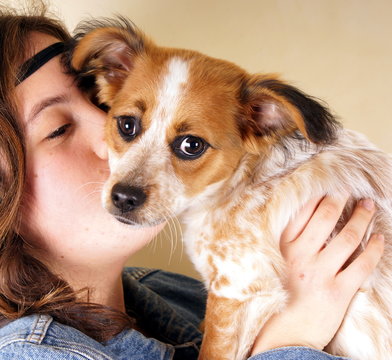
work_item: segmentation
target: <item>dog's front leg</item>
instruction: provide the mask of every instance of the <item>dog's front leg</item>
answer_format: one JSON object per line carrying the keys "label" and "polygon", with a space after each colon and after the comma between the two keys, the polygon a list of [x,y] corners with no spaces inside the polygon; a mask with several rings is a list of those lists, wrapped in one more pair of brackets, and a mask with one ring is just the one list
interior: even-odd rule
{"label": "dog's front leg", "polygon": [[241,300],[222,297],[210,292],[208,296],[206,315],[204,325],[204,335],[199,360],[243,360],[248,357],[258,333],[267,320],[275,313],[281,310],[285,305],[287,294],[281,287],[277,286],[262,294],[256,294],[245,300]]}
{"label": "dog's front leg", "polygon": [[220,297],[210,292],[208,296],[206,314],[204,325],[204,333],[202,345],[200,353],[199,360],[236,360],[236,354],[238,345],[236,340],[236,334],[239,329],[239,319],[244,304],[239,300]]}

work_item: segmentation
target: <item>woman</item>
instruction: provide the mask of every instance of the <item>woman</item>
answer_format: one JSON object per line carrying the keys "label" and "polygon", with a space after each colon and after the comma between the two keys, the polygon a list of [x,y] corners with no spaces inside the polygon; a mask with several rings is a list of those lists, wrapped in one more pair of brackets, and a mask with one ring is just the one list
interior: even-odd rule
{"label": "woman", "polygon": [[[19,16],[6,8],[0,15],[0,56],[2,62],[0,80],[0,167],[1,171],[0,200],[0,310],[3,322],[0,331],[0,359],[18,358],[33,359],[196,359],[202,336],[197,327],[202,319],[205,299],[201,284],[194,280],[178,275],[144,269],[122,270],[127,258],[148,243],[161,228],[137,229],[118,223],[100,207],[100,189],[108,174],[106,148],[103,138],[104,112],[97,108],[79,88],[60,61],[63,48],[58,42],[66,42],[71,38],[62,24],[45,16],[44,8],[34,16]],[[287,262],[288,274],[287,287],[291,295],[287,310],[271,319],[261,331],[253,349],[251,359],[336,359],[321,351],[334,335],[355,292],[377,264],[383,249],[383,236],[373,236],[364,252],[344,270],[338,260],[322,248],[337,220],[346,201],[328,198],[312,200],[287,228],[281,239],[282,252]],[[347,260],[358,245],[374,213],[374,206],[370,200],[361,201],[347,227],[331,242]]]}

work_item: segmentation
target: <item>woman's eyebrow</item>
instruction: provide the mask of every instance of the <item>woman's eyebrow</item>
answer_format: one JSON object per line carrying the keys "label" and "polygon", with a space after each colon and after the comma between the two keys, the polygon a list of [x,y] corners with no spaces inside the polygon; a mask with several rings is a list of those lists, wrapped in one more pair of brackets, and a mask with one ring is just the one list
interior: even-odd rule
{"label": "woman's eyebrow", "polygon": [[69,102],[69,98],[70,97],[65,94],[60,94],[62,95],[52,96],[45,98],[33,106],[28,119],[28,123],[32,123],[35,119],[42,111],[51,106],[58,104],[65,103]]}

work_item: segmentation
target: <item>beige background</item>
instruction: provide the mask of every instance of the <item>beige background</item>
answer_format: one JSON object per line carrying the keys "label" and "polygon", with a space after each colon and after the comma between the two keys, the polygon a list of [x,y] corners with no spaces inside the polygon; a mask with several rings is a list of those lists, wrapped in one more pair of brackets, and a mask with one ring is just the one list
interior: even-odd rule
{"label": "beige background", "polygon": [[[128,16],[143,30],[162,45],[195,49],[216,57],[227,59],[237,63],[251,72],[276,72],[310,94],[326,100],[345,126],[362,132],[382,148],[391,153],[392,117],[391,113],[392,93],[392,0],[152,0],[49,0],[53,10],[72,28],[85,16],[111,16],[116,13]],[[182,247],[179,233],[175,240],[170,241],[170,230],[167,237],[161,237],[132,259],[129,264],[158,267],[189,274],[193,272]]]}

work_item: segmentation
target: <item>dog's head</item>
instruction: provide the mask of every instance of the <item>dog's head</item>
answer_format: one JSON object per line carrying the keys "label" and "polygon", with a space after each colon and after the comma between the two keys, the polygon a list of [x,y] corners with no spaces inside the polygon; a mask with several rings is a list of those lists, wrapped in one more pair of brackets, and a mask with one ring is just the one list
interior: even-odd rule
{"label": "dog's head", "polygon": [[106,136],[109,147],[109,160],[111,172],[103,193],[103,205],[121,221],[134,224],[149,225],[161,222],[169,215],[181,213],[196,198],[200,201],[232,176],[244,155],[260,153],[283,137],[299,130],[308,140],[317,143],[327,143],[333,140],[337,123],[326,109],[316,101],[295,88],[269,75],[251,75],[232,63],[208,57],[194,51],[158,47],[133,26],[125,20],[122,26],[101,26],[85,34],[78,43],[73,53],[72,66],[83,76],[94,76],[98,87],[98,99],[109,107]]}

